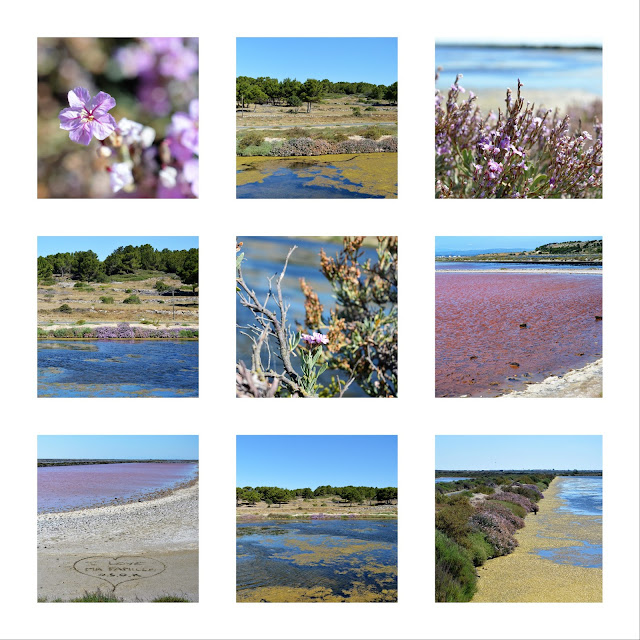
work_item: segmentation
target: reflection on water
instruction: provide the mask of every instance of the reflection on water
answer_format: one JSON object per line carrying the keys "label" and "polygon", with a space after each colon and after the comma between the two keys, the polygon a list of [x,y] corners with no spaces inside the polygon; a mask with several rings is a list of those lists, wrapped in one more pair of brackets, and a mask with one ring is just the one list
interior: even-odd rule
{"label": "reflection on water", "polygon": [[283,521],[277,522],[263,521],[237,525],[237,601],[269,601],[273,602],[321,600],[328,601],[397,601],[397,521],[355,520],[317,520],[297,522]]}
{"label": "reflection on water", "polygon": [[38,340],[38,397],[198,397],[198,341],[144,340],[95,341],[78,343],[66,341]]}
{"label": "reflection on water", "polygon": [[539,381],[550,375],[556,375],[597,360],[602,354],[602,322],[596,320],[596,316],[602,316],[602,280],[600,275],[551,274],[436,273],[436,396],[495,396],[510,390],[523,388],[526,383]]}
{"label": "reflection on water", "polygon": [[[318,295],[327,317],[329,307],[335,307],[335,301],[330,284],[320,271],[319,249],[324,248],[326,255],[334,256],[343,246],[324,241],[316,241],[312,238],[262,237],[238,237],[238,241],[244,242],[242,250],[246,256],[242,264],[243,276],[249,287],[255,291],[259,299],[264,301],[268,291],[268,277],[281,273],[288,251],[295,245],[299,246],[291,256],[282,285],[284,303],[289,304],[288,319],[291,327],[295,332],[296,323],[305,324],[304,296],[301,291],[299,279],[303,277]],[[251,362],[251,341],[237,330],[236,335],[236,358],[248,364]],[[239,325],[246,325],[253,322],[253,314],[243,307],[237,298],[236,303],[236,317]],[[351,384],[344,397],[366,397],[366,394],[355,384]],[[363,249],[364,259],[371,258],[373,263],[376,259],[375,249]],[[336,371],[327,371],[319,379],[324,384],[328,384]],[[294,357],[291,362],[295,369],[300,372],[298,358]],[[340,376],[344,381],[345,373],[341,372]],[[275,348],[275,342],[270,345]],[[270,304],[269,308],[276,308]]]}

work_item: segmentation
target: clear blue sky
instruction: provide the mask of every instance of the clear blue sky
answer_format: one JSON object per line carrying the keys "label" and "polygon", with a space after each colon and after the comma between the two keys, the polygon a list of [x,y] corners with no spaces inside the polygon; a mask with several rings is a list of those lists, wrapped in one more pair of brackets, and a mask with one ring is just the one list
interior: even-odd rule
{"label": "clear blue sky", "polygon": [[371,486],[378,487],[397,486],[397,436],[236,436],[236,478],[237,486],[278,486],[282,488],[292,489],[308,487],[314,489],[321,485],[342,486]]}
{"label": "clear blue sky", "polygon": [[501,248],[513,248],[534,249],[538,246],[552,242],[558,242],[576,240],[592,240],[601,239],[602,236],[593,235],[589,236],[581,236],[576,236],[436,236],[435,246],[436,252],[452,250],[467,250]]}
{"label": "clear blue sky", "polygon": [[198,236],[128,236],[124,237],[106,236],[38,236],[38,256],[45,256],[60,253],[92,250],[97,254],[100,260],[104,260],[107,256],[120,246],[139,246],[148,243],[158,250],[166,249],[175,250],[198,248]]}
{"label": "clear blue sky", "polygon": [[327,79],[333,82],[365,82],[388,85],[397,81],[397,38],[236,38],[236,76],[269,77],[281,80],[288,77],[303,82],[310,78],[320,80]]}
{"label": "clear blue sky", "polygon": [[38,440],[38,459],[54,459],[58,458],[77,459],[178,459],[198,460],[198,436],[194,435],[98,435],[92,436],[60,435],[47,436],[39,435]]}
{"label": "clear blue sky", "polygon": [[602,436],[436,436],[436,469],[451,471],[455,470],[532,469],[565,469],[602,470]]}

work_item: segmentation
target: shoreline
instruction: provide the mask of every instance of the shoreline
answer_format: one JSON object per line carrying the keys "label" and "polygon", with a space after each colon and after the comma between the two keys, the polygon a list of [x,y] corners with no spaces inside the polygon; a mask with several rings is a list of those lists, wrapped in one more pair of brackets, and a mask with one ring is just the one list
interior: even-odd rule
{"label": "shoreline", "polygon": [[550,376],[541,382],[533,383],[527,386],[523,391],[512,391],[496,397],[501,398],[523,397],[590,398],[597,398],[602,397],[603,358],[594,361],[579,369],[572,369],[562,375]]}
{"label": "shoreline", "polygon": [[534,516],[528,514],[525,520],[525,527],[514,534],[520,545],[510,554],[490,559],[477,569],[478,575],[477,591],[470,602],[602,602],[602,568],[556,563],[538,555],[539,551],[583,545],[585,541],[594,544],[602,544],[602,516],[584,516],[558,510],[565,502],[558,497],[560,480],[565,476],[556,476],[539,502],[540,511]]}
{"label": "shoreline", "polygon": [[[168,595],[182,597],[194,602],[198,600],[198,484],[197,479],[190,486],[174,489],[166,495],[145,501],[53,513],[42,513],[37,516],[38,597],[50,601],[57,599],[67,600],[81,596],[85,591],[92,592],[99,588],[128,602],[148,601]],[[141,576],[134,574],[121,583],[114,578],[115,585],[106,578],[78,570],[78,563],[92,559],[111,564],[123,559],[132,560],[153,567],[162,567],[162,571],[146,569],[150,574]]]}

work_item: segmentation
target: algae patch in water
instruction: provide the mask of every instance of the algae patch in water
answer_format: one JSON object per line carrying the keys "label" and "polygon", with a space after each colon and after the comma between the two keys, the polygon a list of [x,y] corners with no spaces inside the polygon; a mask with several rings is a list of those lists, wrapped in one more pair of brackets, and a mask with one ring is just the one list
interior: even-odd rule
{"label": "algae patch in water", "polygon": [[286,169],[293,172],[311,187],[337,188],[356,193],[393,198],[397,198],[397,153],[365,153],[363,154],[341,154],[318,156],[306,156],[286,158],[258,157],[237,157],[236,162],[236,182],[237,186],[263,182],[280,169]]}
{"label": "algae patch in water", "polygon": [[343,594],[334,592],[331,588],[319,587],[306,588],[281,586],[273,587],[264,587],[242,590],[237,592],[237,602],[271,602],[275,603],[298,602],[397,602],[397,590],[387,589],[377,592],[370,589],[362,583],[354,583],[351,589],[345,590]]}
{"label": "algae patch in water", "polygon": [[394,547],[390,544],[367,542],[355,542],[334,540],[319,542],[308,542],[298,539],[285,541],[285,546],[294,547],[302,553],[286,553],[276,554],[272,557],[289,560],[298,565],[312,566],[329,563],[350,564],[361,564],[362,560],[358,555],[368,551],[381,550],[390,550]]}

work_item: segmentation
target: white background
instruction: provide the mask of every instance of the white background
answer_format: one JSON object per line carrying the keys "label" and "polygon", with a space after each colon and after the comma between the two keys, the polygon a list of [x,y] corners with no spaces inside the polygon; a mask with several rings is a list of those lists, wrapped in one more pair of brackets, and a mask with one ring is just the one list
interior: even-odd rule
{"label": "white background", "polygon": [[[14,3],[3,16],[1,91],[3,237],[3,467],[1,637],[13,638],[638,638],[638,5],[634,2],[481,3],[477,2],[414,3],[152,2]],[[602,434],[604,438],[604,602],[600,604],[434,604],[432,479],[435,434]],[[524,399],[507,402],[433,399],[433,236],[456,235],[603,235],[605,243],[604,298],[604,399]],[[604,47],[605,198],[600,201],[433,201],[433,46],[436,36],[502,38],[506,36],[601,39]],[[200,435],[200,603],[187,605],[125,604],[100,605],[36,604],[36,435],[59,434],[153,434],[196,433]],[[395,604],[235,604],[235,434],[399,434],[399,602]],[[234,235],[287,235],[393,234],[400,236],[400,399],[376,402],[365,400],[251,403],[234,399],[235,299],[231,282]],[[399,200],[387,201],[235,201],[233,84],[236,36],[399,36],[400,127]],[[202,196],[199,201],[36,200],[36,37],[41,36],[116,36],[200,36],[201,160]],[[200,235],[201,252],[200,399],[36,399],[35,264],[37,235],[118,235]]]}

